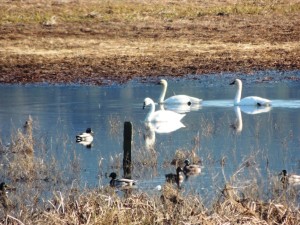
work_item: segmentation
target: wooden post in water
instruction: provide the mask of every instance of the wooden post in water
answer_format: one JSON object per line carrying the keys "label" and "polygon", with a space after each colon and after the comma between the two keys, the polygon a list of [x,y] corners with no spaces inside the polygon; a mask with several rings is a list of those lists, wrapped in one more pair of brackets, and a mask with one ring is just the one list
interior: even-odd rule
{"label": "wooden post in water", "polygon": [[123,148],[124,152],[123,159],[123,165],[124,177],[127,178],[131,179],[131,156],[132,138],[132,123],[130,122],[125,122],[124,125],[124,134],[123,139],[124,137]]}

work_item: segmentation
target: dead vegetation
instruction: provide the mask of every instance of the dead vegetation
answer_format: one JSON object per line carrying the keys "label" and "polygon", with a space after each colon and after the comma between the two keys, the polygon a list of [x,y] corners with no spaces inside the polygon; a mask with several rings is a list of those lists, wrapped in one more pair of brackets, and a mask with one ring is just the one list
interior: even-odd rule
{"label": "dead vegetation", "polygon": [[299,2],[294,0],[282,1],[265,0],[261,1],[244,1],[239,3],[235,1],[180,1],[174,0],[160,1],[51,1],[33,0],[35,1],[1,1],[0,6],[0,43],[1,47],[0,52],[0,83],[22,83],[35,82],[68,83],[109,84],[113,82],[124,82],[135,77],[144,77],[164,75],[180,76],[188,74],[199,74],[229,71],[249,72],[268,69],[289,70],[299,69],[300,46],[299,42],[300,30],[300,7]]}
{"label": "dead vegetation", "polygon": [[[246,158],[234,174],[226,180],[225,186],[216,191],[216,197],[210,200],[210,206],[206,206],[198,193],[186,192],[184,188],[178,189],[176,185],[168,183],[164,184],[161,190],[150,192],[137,189],[120,190],[122,195],[108,185],[103,187],[95,188],[81,188],[75,177],[71,182],[67,182],[63,174],[59,172],[56,162],[34,154],[40,151],[38,143],[34,122],[30,116],[24,128],[15,130],[10,146],[1,146],[1,178],[14,187],[10,189],[7,196],[1,191],[0,224],[202,224],[206,225],[219,224],[285,224],[289,225],[300,224],[300,214],[298,205],[299,191],[297,187],[289,186],[285,189],[278,178],[270,175],[269,180],[270,185],[268,197],[264,197],[259,180],[261,176],[255,160],[255,155]],[[190,154],[189,151],[176,151],[176,157],[181,160],[181,154]],[[199,139],[195,139],[195,147],[191,150],[192,154],[199,144]],[[74,172],[79,173],[73,167]]]}

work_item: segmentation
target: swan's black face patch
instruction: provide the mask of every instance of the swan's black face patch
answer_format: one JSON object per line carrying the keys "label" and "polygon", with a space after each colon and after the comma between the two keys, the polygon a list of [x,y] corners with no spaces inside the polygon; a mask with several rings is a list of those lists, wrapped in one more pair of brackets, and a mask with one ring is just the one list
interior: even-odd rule
{"label": "swan's black face patch", "polygon": [[234,85],[235,83],[235,81],[234,81],[230,83],[230,85]]}
{"label": "swan's black face patch", "polygon": [[146,105],[144,101],[143,105],[143,109],[145,109]]}
{"label": "swan's black face patch", "polygon": [[192,104],[190,101],[186,104],[189,106]]}

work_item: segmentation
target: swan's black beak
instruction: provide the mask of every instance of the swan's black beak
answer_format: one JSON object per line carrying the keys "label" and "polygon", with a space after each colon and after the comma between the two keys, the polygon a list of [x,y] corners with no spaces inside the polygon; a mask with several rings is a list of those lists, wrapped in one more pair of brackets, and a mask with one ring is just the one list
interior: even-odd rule
{"label": "swan's black beak", "polygon": [[145,106],[145,101],[143,104],[143,109],[145,109],[146,105]]}
{"label": "swan's black beak", "polygon": [[235,83],[235,81],[234,81],[230,83],[230,85],[234,85]]}

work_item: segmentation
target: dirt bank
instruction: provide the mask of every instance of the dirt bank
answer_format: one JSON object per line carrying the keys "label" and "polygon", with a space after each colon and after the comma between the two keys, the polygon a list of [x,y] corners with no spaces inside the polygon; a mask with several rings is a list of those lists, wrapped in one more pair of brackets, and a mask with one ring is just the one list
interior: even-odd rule
{"label": "dirt bank", "polygon": [[256,4],[250,1],[246,1],[239,5],[231,1],[143,1],[106,1],[102,2],[84,1],[8,1],[0,3],[0,14],[4,16],[0,20],[0,83],[32,83],[39,82],[62,83],[108,84],[112,82],[125,82],[134,77],[144,77],[165,75],[178,76],[189,74],[199,74],[214,73],[226,71],[251,73],[252,71],[269,69],[288,70],[300,69],[300,4],[293,0],[285,1],[260,1]]}

